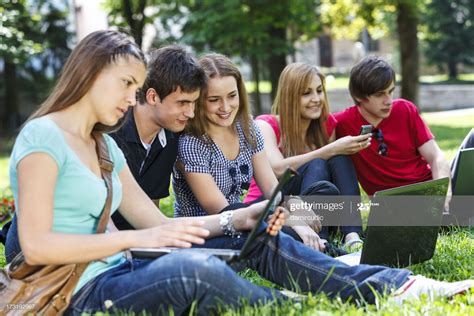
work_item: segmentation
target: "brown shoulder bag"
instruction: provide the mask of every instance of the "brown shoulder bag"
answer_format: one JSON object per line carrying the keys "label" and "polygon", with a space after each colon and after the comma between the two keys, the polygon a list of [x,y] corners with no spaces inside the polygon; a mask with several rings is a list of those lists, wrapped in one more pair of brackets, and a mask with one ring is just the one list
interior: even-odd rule
{"label": "brown shoulder bag", "polygon": [[[45,315],[55,315],[62,314],[68,306],[71,300],[72,294],[82,274],[87,267],[89,263],[36,266],[30,265],[26,262],[22,253],[19,253],[5,268],[0,270],[0,316],[6,315],[10,316],[31,313]],[[96,143],[96,149],[99,159],[102,177],[105,181],[107,188],[107,199],[98,224],[96,233],[104,233],[108,222],[112,201],[112,180],[111,173],[113,169],[113,164],[109,157],[107,145],[102,135],[98,133],[93,133]]]}

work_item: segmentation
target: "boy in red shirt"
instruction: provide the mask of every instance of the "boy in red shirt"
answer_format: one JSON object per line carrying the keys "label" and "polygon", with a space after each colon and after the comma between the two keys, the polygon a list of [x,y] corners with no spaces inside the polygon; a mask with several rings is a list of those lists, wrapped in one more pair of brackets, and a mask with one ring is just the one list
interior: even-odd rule
{"label": "boy in red shirt", "polygon": [[[411,102],[401,99],[393,100],[393,93],[395,86],[395,73],[392,67],[381,58],[373,56],[367,56],[351,69],[349,87],[350,93],[356,104],[341,112],[334,114],[337,120],[336,135],[338,139],[347,135],[358,135],[362,125],[370,124],[374,127],[372,144],[366,149],[351,156],[356,169],[359,182],[368,195],[372,195],[377,191],[443,177],[450,177],[450,169],[443,153],[435,141],[432,133],[420,116],[416,107]],[[450,200],[451,190],[448,194]]]}

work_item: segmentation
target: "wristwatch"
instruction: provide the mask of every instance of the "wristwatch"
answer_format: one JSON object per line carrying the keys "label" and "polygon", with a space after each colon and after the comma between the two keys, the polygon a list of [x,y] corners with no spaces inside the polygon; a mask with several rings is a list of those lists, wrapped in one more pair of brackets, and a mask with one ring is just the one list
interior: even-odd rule
{"label": "wristwatch", "polygon": [[222,213],[221,213],[219,217],[219,221],[220,227],[225,236],[229,236],[233,238],[235,237],[239,238],[241,237],[241,233],[236,231],[235,227],[233,223],[233,211],[226,211]]}

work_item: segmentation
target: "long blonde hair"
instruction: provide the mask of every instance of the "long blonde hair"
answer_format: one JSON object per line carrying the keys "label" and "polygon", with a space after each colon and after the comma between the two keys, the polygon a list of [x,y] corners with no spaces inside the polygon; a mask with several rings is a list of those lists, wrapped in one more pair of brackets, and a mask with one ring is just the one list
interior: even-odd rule
{"label": "long blonde hair", "polygon": [[[304,153],[306,145],[314,145],[321,147],[329,143],[329,139],[326,128],[326,123],[329,112],[329,108],[325,84],[325,76],[321,73],[317,67],[302,63],[293,63],[286,66],[280,75],[277,93],[272,108],[272,113],[279,116],[280,123],[281,139],[279,145],[285,157],[290,157]],[[304,140],[301,139],[299,128],[301,125],[301,119],[300,110],[301,97],[309,85],[314,76],[318,76],[321,80],[324,97],[324,101],[322,101],[322,111],[319,118],[311,121]]]}
{"label": "long blonde hair", "polygon": [[[69,107],[77,102],[89,91],[100,72],[110,64],[115,62],[120,58],[128,58],[132,57],[144,63],[145,65],[145,58],[140,49],[129,36],[119,32],[107,30],[93,32],[80,41],[70,54],[62,70],[59,78],[52,92],[49,96],[33,114],[29,117],[28,121]],[[108,126],[98,123],[94,127],[94,132],[109,132],[115,130],[123,123],[123,119],[114,126]]]}
{"label": "long blonde hair", "polygon": [[[252,121],[248,99],[244,81],[240,72],[230,59],[224,55],[212,53],[204,56],[199,59],[199,64],[205,70],[208,82],[210,78],[231,76],[235,78],[237,84],[237,88],[239,96],[239,109],[232,125],[235,129],[237,122],[240,122],[246,141],[253,147],[256,148],[256,133],[252,126]],[[195,112],[195,117],[189,121],[186,127],[186,132],[196,137],[200,138],[206,133],[207,123],[205,106],[207,95],[207,87],[201,91],[200,96],[197,102]]]}

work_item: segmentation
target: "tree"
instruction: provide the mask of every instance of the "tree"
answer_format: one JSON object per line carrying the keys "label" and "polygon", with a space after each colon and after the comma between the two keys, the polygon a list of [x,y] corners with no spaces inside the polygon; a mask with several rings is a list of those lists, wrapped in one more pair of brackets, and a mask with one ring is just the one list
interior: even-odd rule
{"label": "tree", "polygon": [[[322,27],[318,22],[316,9],[319,1],[313,0],[290,1],[286,0],[275,1],[267,0],[230,0],[226,1],[214,0],[206,1],[183,1],[179,10],[174,14],[181,14],[187,18],[182,29],[183,36],[182,40],[200,52],[215,51],[231,56],[239,56],[249,61],[252,68],[253,78],[257,87],[262,74],[268,71],[272,87],[272,97],[274,97],[280,73],[286,65],[286,56],[293,53],[295,41],[307,38],[313,38]],[[261,113],[260,101],[257,88],[256,107],[256,112]]]}
{"label": "tree", "polygon": [[263,66],[269,58],[268,44],[270,37],[266,31],[270,19],[263,13],[264,7],[264,1],[221,1],[215,0],[204,2],[190,2],[186,5],[187,19],[182,28],[182,41],[191,46],[199,52],[215,51],[230,56],[239,56],[250,61],[253,79],[255,83],[256,91],[254,108],[257,113],[262,113],[260,97],[259,84]]}
{"label": "tree", "polygon": [[424,19],[427,26],[427,30],[426,41],[427,45],[426,54],[427,58],[431,64],[446,65],[450,79],[455,79],[458,74],[457,66],[461,63],[472,65],[474,64],[474,42],[473,38],[474,30],[474,1],[466,0],[454,0],[450,1],[438,0],[432,0],[427,7],[427,12]]}
{"label": "tree", "polygon": [[389,29],[387,26],[391,23],[392,19],[395,18],[396,32],[391,33],[397,37],[399,41],[401,72],[402,77],[401,84],[401,96],[406,99],[410,100],[417,104],[419,85],[418,81],[419,73],[418,32],[419,17],[426,0],[367,0],[363,1],[347,0],[334,2],[330,0],[323,0],[323,22],[334,29],[340,28],[338,34],[352,35],[356,32],[360,33],[362,29],[366,27],[379,34],[379,36],[387,33]]}
{"label": "tree", "polygon": [[[216,51],[231,56],[239,56],[250,62],[253,78],[256,83],[256,113],[261,112],[258,84],[263,75],[268,73],[272,84],[272,97],[274,94],[280,73],[286,65],[286,56],[294,52],[294,42],[306,38],[314,38],[317,31],[321,29],[316,10],[320,0],[302,0],[298,1],[282,0],[278,1],[266,0],[208,0],[204,1],[186,0],[177,1],[165,0],[128,0],[116,1],[110,0],[105,4],[110,10],[110,23],[130,30],[138,44],[142,42],[144,26],[149,23],[154,24],[161,31],[154,43],[160,43],[181,41],[191,46],[199,52]],[[170,34],[169,29],[181,26],[180,35]]]}
{"label": "tree", "polygon": [[37,15],[30,16],[26,8],[26,1],[14,1],[6,0],[0,8],[0,13],[2,24],[0,28],[0,36],[2,40],[0,47],[0,56],[3,61],[4,65],[3,75],[5,91],[5,102],[6,106],[3,115],[2,122],[6,122],[4,128],[11,129],[15,128],[19,123],[19,98],[17,82],[17,76],[18,66],[23,63],[32,55],[41,51],[41,45],[29,38],[34,30],[39,24],[40,17]]}
{"label": "tree", "polygon": [[138,46],[142,47],[143,32],[145,24],[152,23],[151,19],[145,15],[146,6],[151,4],[150,1],[144,0],[123,0],[119,1],[115,0],[110,0],[106,2],[106,7],[110,10],[109,21],[112,25],[116,25],[127,29],[133,37]]}
{"label": "tree", "polygon": [[20,94],[27,95],[29,100],[39,101],[49,88],[51,79],[58,73],[69,52],[67,45],[69,34],[66,29],[67,19],[67,12],[65,3],[63,9],[58,8],[61,2],[38,1],[31,5],[26,0],[19,0],[13,1],[5,0],[0,8],[0,14],[2,23],[0,27],[0,35],[2,39],[0,46],[0,57],[4,64],[3,74],[4,100],[6,105],[5,112],[0,113],[1,121],[6,123],[2,127],[8,130],[14,130],[21,122],[19,107]]}
{"label": "tree", "polygon": [[401,97],[413,101],[414,104],[418,104],[419,86],[419,58],[418,35],[419,13],[417,1],[405,0],[396,0],[397,14],[397,29],[400,48],[401,70],[402,81],[401,82]]}

